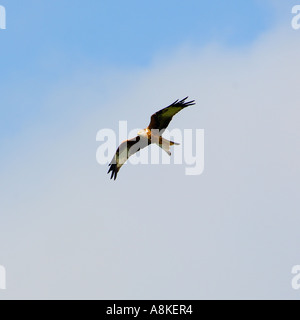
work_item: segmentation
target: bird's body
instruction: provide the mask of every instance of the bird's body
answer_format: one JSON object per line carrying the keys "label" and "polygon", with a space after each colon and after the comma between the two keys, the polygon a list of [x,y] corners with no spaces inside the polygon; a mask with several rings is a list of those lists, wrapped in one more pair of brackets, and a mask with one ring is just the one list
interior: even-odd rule
{"label": "bird's body", "polygon": [[154,129],[150,131],[149,127],[138,132],[138,136],[141,138],[140,142],[142,146],[145,144],[147,145],[154,144],[158,145],[160,147],[170,155],[172,154],[169,150],[170,146],[175,145],[179,145],[179,144],[168,140],[162,137],[162,136],[159,131],[159,130]]}
{"label": "bird's body", "polygon": [[109,165],[110,167],[108,173],[112,172],[111,177],[115,180],[120,169],[130,156],[151,144],[156,144],[160,147],[170,155],[171,155],[170,146],[179,144],[165,139],[162,136],[163,133],[168,126],[174,115],[183,109],[187,107],[195,104],[194,101],[185,102],[186,98],[180,101],[178,100],[169,106],[157,112],[151,116],[151,120],[149,126],[145,129],[138,132],[138,136],[132,139],[122,142],[115,154],[114,157]]}

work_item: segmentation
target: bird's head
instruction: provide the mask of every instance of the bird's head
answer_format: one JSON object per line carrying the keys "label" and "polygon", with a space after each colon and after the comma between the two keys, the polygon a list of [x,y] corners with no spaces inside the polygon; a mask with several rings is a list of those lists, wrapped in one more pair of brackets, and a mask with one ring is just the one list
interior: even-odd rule
{"label": "bird's head", "polygon": [[147,137],[148,131],[147,129],[143,129],[143,130],[138,131],[137,135],[138,133],[138,136]]}

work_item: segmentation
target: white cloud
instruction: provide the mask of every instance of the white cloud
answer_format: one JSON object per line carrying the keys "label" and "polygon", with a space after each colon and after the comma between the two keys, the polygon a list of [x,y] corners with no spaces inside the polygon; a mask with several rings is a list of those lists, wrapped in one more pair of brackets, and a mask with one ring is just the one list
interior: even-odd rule
{"label": "white cloud", "polygon": [[[278,28],[262,36],[252,47],[232,50],[213,45],[203,49],[185,47],[168,57],[160,59],[147,69],[118,75],[115,71],[105,88],[106,75],[95,76],[89,81],[86,73],[79,82],[72,81],[55,89],[45,103],[51,117],[28,131],[13,141],[8,163],[1,170],[1,186],[0,263],[6,266],[7,274],[7,291],[0,293],[0,298],[103,298],[139,299],[264,298],[297,298],[297,293],[290,287],[292,266],[299,263],[299,204],[297,191],[300,172],[298,75],[300,71],[298,60],[300,34],[293,30]],[[188,95],[197,101],[197,105],[184,111],[173,119],[172,128],[205,128],[205,170],[202,176],[184,176],[184,166],[126,166],[122,168],[116,182],[112,182],[106,174],[107,168],[97,165],[95,158],[97,147],[95,136],[99,129],[108,127],[117,128],[119,120],[127,120],[132,128],[146,126],[152,113],[173,101]]]}

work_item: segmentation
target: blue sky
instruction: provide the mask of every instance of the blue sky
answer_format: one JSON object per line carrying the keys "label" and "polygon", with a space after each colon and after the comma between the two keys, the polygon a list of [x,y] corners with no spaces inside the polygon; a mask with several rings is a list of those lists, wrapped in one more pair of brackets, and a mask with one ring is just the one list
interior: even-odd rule
{"label": "blue sky", "polygon": [[2,0],[1,4],[5,6],[7,11],[7,30],[1,30],[0,37],[1,58],[0,65],[1,73],[0,82],[2,94],[0,129],[1,136],[13,135],[29,125],[31,120],[38,121],[38,115],[42,113],[43,98],[49,91],[51,86],[69,77],[79,69],[92,70],[96,67],[101,71],[110,68],[119,69],[142,68],[149,65],[157,55],[170,52],[183,45],[203,46],[211,42],[217,42],[227,46],[244,46],[252,42],[274,22],[274,9],[265,2],[252,0],[242,1],[237,0],[201,1],[195,0],[181,1],[177,0],[151,1],[109,1],[89,0],[85,3],[78,0],[47,1],[35,0]]}
{"label": "blue sky", "polygon": [[178,0],[168,1],[104,1],[90,0],[85,4],[77,0],[71,2],[67,0],[57,1],[8,1],[3,0],[2,4],[6,6],[8,18],[7,24],[8,28],[6,32],[1,34],[1,51],[6,66],[11,71],[12,67],[33,72],[41,71],[37,62],[44,56],[48,57],[52,54],[63,54],[66,60],[72,65],[84,62],[87,58],[103,63],[109,63],[119,65],[142,65],[150,62],[154,54],[160,51],[169,50],[186,42],[201,45],[214,40],[223,42],[230,45],[236,45],[245,44],[252,41],[272,23],[273,9],[265,2],[253,0],[242,1],[235,0],[221,1],[204,1],[190,0],[183,2]]}
{"label": "blue sky", "polygon": [[[300,32],[291,28],[291,9],[297,0],[142,1],[0,0],[7,10],[7,29],[0,32],[0,262],[7,270],[7,291],[0,290],[0,299],[32,298],[149,299],[257,299],[284,298],[299,299],[299,292],[291,289],[292,267],[299,264],[299,216],[300,142],[299,81]],[[185,176],[185,165],[127,165],[122,168],[116,181],[110,181],[106,167],[96,163],[96,151],[100,144],[96,139],[97,131],[104,128],[118,129],[118,120],[128,120],[128,130],[147,126],[151,113],[188,94],[197,104],[172,119],[170,129],[205,129],[205,167],[202,176]]]}

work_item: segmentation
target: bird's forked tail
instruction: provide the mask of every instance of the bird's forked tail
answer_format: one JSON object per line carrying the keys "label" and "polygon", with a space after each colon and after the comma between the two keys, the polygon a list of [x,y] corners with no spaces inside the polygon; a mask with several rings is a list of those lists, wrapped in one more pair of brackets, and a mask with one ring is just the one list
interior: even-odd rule
{"label": "bird's forked tail", "polygon": [[169,141],[169,140],[162,138],[164,137],[160,137],[158,145],[170,156],[171,156],[170,147],[170,146],[174,145],[178,145],[180,144],[172,141]]}

